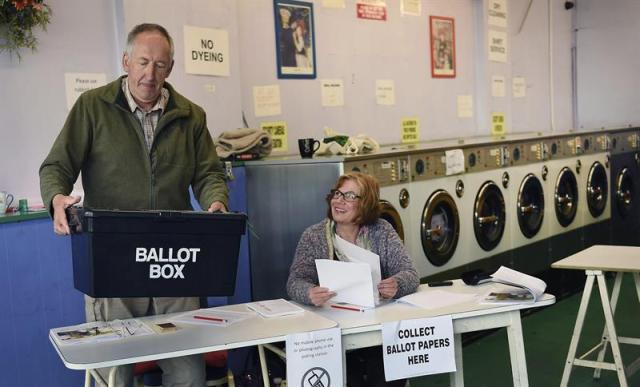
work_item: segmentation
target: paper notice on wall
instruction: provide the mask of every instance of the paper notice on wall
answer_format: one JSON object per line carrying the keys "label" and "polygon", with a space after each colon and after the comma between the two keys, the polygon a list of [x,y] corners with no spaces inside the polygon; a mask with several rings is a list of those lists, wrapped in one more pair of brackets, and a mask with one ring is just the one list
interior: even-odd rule
{"label": "paper notice on wall", "polygon": [[415,143],[419,141],[419,121],[417,117],[413,117],[409,118],[403,118],[401,124],[401,143],[405,144],[408,143]]}
{"label": "paper notice on wall", "polygon": [[321,81],[321,100],[322,106],[329,107],[344,106],[344,87],[342,79],[326,79]]}
{"label": "paper notice on wall", "polygon": [[507,0],[490,0],[487,2],[488,10],[488,25],[507,28]]}
{"label": "paper notice on wall", "polygon": [[322,3],[323,7],[330,8],[345,8],[345,0],[323,0]]}
{"label": "paper notice on wall", "polygon": [[385,379],[388,381],[432,374],[456,372],[454,336],[452,318],[450,314],[431,318],[417,319],[384,323],[382,327],[382,343]]}
{"label": "paper notice on wall", "polygon": [[422,0],[401,0],[401,15],[417,16],[421,16],[421,4]]}
{"label": "paper notice on wall", "polygon": [[491,136],[500,136],[506,133],[505,121],[505,117],[504,113],[500,112],[493,112],[491,116]]}
{"label": "paper notice on wall", "polygon": [[472,95],[457,95],[457,112],[458,118],[473,118],[473,99]]}
{"label": "paper notice on wall", "polygon": [[456,174],[463,173],[465,169],[465,164],[464,154],[462,149],[453,149],[445,151],[445,165],[446,169],[445,173],[447,176]]}
{"label": "paper notice on wall", "polygon": [[491,80],[491,89],[492,97],[505,97],[506,93],[505,82],[505,78],[504,76],[494,75]]}
{"label": "paper notice on wall", "polygon": [[357,0],[356,7],[357,17],[361,19],[365,19],[383,21],[387,21],[387,8],[385,0]]}
{"label": "paper notice on wall", "polygon": [[526,79],[523,77],[514,77],[512,80],[512,89],[513,97],[516,98],[522,98],[526,97]]}
{"label": "paper notice on wall", "polygon": [[65,73],[65,86],[67,106],[69,110],[72,108],[79,96],[85,91],[102,86],[106,84],[106,75],[103,73]]}
{"label": "paper notice on wall", "polygon": [[488,59],[491,61],[505,63],[507,62],[507,57],[508,53],[507,48],[507,36],[506,32],[494,30],[488,30]]}
{"label": "paper notice on wall", "polygon": [[341,328],[332,328],[330,329],[286,335],[286,378],[291,386],[319,387],[344,386],[343,376],[341,333]]}
{"label": "paper notice on wall", "polygon": [[376,103],[379,105],[389,105],[387,106],[395,105],[395,85],[394,80],[376,80]]}
{"label": "paper notice on wall", "polygon": [[271,135],[272,139],[272,152],[284,152],[288,151],[288,146],[287,123],[284,121],[275,121],[273,122],[262,122],[260,125],[261,129],[265,131]]}
{"label": "paper notice on wall", "polygon": [[253,86],[254,110],[255,116],[258,117],[280,115],[281,113],[281,105],[279,85],[269,85],[265,86]]}
{"label": "paper notice on wall", "polygon": [[230,72],[229,43],[228,31],[224,30],[198,27],[185,25],[183,28],[184,32],[184,38],[185,72],[189,74],[211,75],[218,76],[229,76]]}

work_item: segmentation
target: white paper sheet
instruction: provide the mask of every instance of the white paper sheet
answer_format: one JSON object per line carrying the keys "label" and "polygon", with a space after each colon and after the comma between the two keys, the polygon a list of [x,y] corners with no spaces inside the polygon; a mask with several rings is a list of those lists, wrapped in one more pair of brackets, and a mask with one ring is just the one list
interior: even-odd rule
{"label": "white paper sheet", "polygon": [[247,307],[265,317],[278,317],[287,315],[304,313],[304,310],[298,306],[281,298],[279,299],[267,300],[248,303]]}
{"label": "white paper sheet", "polygon": [[376,306],[379,302],[379,298],[378,285],[382,280],[381,276],[380,259],[378,255],[349,242],[336,235],[336,248],[346,256],[349,262],[366,263],[369,265],[371,270],[372,289]]}
{"label": "white paper sheet", "polygon": [[223,310],[216,308],[208,308],[188,312],[176,316],[171,319],[172,322],[200,325],[223,326],[228,326],[239,321],[241,321],[251,317],[251,313],[247,312],[240,312],[227,310]]}
{"label": "white paper sheet", "polygon": [[474,300],[478,296],[475,294],[467,294],[443,291],[444,290],[435,290],[431,291],[416,292],[398,299],[398,302],[410,304],[419,307],[427,309],[435,309],[458,304]]}
{"label": "white paper sheet", "polygon": [[462,149],[454,149],[445,151],[445,161],[446,169],[445,173],[448,176],[464,172],[465,162],[464,154]]}
{"label": "white paper sheet", "polygon": [[337,293],[331,300],[333,302],[343,302],[366,307],[375,307],[374,295],[371,289],[373,288],[370,266],[366,263],[344,262],[325,259],[317,259],[316,264],[320,286],[325,287]]}

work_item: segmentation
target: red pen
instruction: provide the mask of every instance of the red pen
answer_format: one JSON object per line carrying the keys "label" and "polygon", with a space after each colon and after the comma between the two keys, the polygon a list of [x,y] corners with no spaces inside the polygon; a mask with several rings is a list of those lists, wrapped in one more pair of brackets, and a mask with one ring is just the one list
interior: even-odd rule
{"label": "red pen", "polygon": [[216,317],[211,317],[195,315],[194,314],[193,318],[196,319],[212,321],[218,322],[222,322],[226,323],[227,321],[228,320]]}
{"label": "red pen", "polygon": [[365,309],[352,306],[348,306],[332,304],[330,306],[333,308],[346,310],[364,312],[365,310]]}

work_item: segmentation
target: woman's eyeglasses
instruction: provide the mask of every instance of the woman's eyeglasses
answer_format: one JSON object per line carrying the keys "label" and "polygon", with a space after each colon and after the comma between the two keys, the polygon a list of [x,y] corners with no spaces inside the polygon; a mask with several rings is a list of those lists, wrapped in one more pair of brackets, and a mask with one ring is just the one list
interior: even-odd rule
{"label": "woman's eyeglasses", "polygon": [[345,192],[339,191],[341,190],[333,189],[335,190],[331,190],[329,195],[332,199],[336,199],[336,200],[340,199],[340,197],[344,198],[345,201],[350,202],[354,202],[358,200],[361,196],[352,191]]}

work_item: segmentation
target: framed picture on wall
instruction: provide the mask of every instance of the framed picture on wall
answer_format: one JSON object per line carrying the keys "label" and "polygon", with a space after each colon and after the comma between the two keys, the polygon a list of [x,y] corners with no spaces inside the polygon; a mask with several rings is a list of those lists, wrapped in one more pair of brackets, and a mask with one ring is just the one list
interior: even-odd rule
{"label": "framed picture on wall", "polygon": [[430,33],[431,55],[431,67],[432,77],[437,78],[454,78],[456,74],[455,32],[454,19],[449,17],[430,16]]}
{"label": "framed picture on wall", "polygon": [[315,45],[313,7],[313,3],[290,0],[274,0],[276,51],[278,78],[316,78]]}

